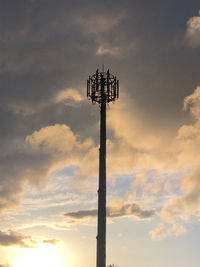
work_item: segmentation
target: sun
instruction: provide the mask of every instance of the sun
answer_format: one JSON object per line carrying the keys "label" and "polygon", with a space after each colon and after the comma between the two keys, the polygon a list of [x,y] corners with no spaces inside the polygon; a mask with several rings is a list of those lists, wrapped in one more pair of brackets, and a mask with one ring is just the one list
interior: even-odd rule
{"label": "sun", "polygon": [[12,264],[13,267],[38,267],[42,267],[46,266],[51,267],[64,267],[64,262],[63,264],[62,260],[56,252],[55,248],[52,246],[48,244],[39,244],[37,248],[25,249],[24,249],[22,254],[15,259]]}

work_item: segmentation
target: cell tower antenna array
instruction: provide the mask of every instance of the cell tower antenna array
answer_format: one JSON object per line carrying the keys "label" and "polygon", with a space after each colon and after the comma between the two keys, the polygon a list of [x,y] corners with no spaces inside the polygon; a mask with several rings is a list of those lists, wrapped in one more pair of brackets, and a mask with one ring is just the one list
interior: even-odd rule
{"label": "cell tower antenna array", "polygon": [[105,73],[103,69],[101,73],[97,68],[96,73],[88,78],[87,83],[87,97],[94,103],[98,103],[100,106],[100,138],[99,161],[99,178],[98,201],[98,215],[97,238],[97,267],[106,267],[106,103],[113,102],[119,98],[119,80],[114,76],[110,73],[109,69]]}

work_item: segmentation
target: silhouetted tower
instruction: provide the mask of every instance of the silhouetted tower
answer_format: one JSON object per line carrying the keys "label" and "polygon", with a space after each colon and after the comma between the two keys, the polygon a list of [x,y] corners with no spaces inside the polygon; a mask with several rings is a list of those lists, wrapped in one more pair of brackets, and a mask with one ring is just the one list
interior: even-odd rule
{"label": "silhouetted tower", "polygon": [[111,74],[110,74],[109,70],[100,72],[97,69],[96,73],[88,78],[87,83],[87,97],[92,100],[92,103],[98,103],[100,106],[100,138],[99,161],[99,178],[98,201],[98,216],[97,249],[97,267],[106,267],[106,103],[113,102],[119,97],[119,80],[115,79],[117,78]]}

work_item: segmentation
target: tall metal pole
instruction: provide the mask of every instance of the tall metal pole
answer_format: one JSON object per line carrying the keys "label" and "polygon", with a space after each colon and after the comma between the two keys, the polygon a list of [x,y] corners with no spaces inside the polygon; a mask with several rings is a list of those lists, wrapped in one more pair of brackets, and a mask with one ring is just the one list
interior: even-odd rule
{"label": "tall metal pole", "polygon": [[98,201],[98,223],[97,244],[97,267],[105,267],[106,265],[106,100],[104,90],[104,82],[105,84],[104,78],[102,78],[101,87],[101,98],[102,98],[100,106],[100,146],[99,153],[100,151],[99,160],[99,180]]}
{"label": "tall metal pole", "polygon": [[96,74],[90,76],[87,82],[87,97],[92,100],[92,103],[99,103],[100,107],[100,138],[99,161],[99,178],[98,201],[98,213],[97,246],[97,267],[106,267],[106,103],[113,102],[119,97],[119,82],[116,77],[110,74],[109,70],[106,72],[103,71],[99,73],[97,68]]}

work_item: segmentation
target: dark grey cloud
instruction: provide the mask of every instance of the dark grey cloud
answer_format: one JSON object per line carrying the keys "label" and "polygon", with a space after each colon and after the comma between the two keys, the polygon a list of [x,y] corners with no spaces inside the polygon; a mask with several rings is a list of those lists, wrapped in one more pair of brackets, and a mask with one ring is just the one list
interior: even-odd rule
{"label": "dark grey cloud", "polygon": [[0,231],[0,245],[3,246],[8,246],[21,247],[25,248],[25,247],[29,248],[34,247],[37,245],[37,242],[33,240],[32,239],[31,237],[23,234],[19,232],[10,231],[6,232],[4,232]]}
{"label": "dark grey cloud", "polygon": [[[17,207],[19,205],[21,197],[23,196],[23,188],[27,183],[27,182],[31,184],[36,186],[40,185],[46,181],[46,179],[49,161],[49,157],[42,155],[38,153],[33,153],[23,148],[13,149],[10,148],[10,151],[2,153],[0,157],[0,168],[1,172],[0,179],[1,184],[0,193],[0,212]],[[22,145],[16,141],[12,145],[16,147]]]}
{"label": "dark grey cloud", "polygon": [[[183,77],[182,72],[188,73],[198,63],[196,55],[190,49],[186,50],[179,44],[174,44],[176,37],[181,35],[183,38],[187,20],[199,10],[195,0],[189,4],[184,3],[180,14],[178,2],[173,3],[169,1],[162,6],[158,1],[153,1],[150,6],[148,3],[142,4],[137,1],[125,1],[124,3],[108,1],[101,3],[89,1],[83,4],[80,0],[75,5],[70,0],[66,3],[62,1],[49,1],[48,6],[46,1],[21,1],[17,6],[9,1],[4,4],[2,22],[7,23],[8,27],[1,28],[4,38],[4,52],[5,58],[2,63],[3,102],[14,103],[21,107],[34,107],[38,111],[38,106],[42,106],[55,92],[62,88],[79,84],[85,87],[84,81],[93,68],[103,59],[95,54],[99,46],[104,43],[118,47],[123,51],[129,44],[133,44],[133,48],[121,60],[108,55],[104,60],[119,74],[122,82],[126,84],[125,90],[136,97],[136,104],[144,109],[148,109],[156,116],[157,110],[162,111],[167,119],[172,111],[178,112],[182,103],[178,98],[185,96],[190,87],[191,92],[199,80],[197,72]],[[113,23],[113,18],[118,17],[120,13],[124,14],[118,23]],[[104,19],[95,21],[93,13]],[[99,30],[97,35],[94,30],[95,25]],[[41,124],[47,118],[42,118]],[[12,51],[18,55],[13,56]],[[134,77],[133,81],[130,77]],[[179,104],[177,107],[177,99]]]}
{"label": "dark grey cloud", "polygon": [[[107,207],[107,217],[114,218],[126,216],[131,216],[136,218],[140,220],[150,219],[155,216],[156,212],[156,211],[152,209],[148,210],[143,210],[139,205],[135,203],[136,204],[127,204],[119,208],[109,207]],[[97,210],[96,209],[92,210],[81,210],[76,212],[66,213],[64,215],[65,218],[77,220],[85,219],[98,216],[97,215]]]}
{"label": "dark grey cloud", "polygon": [[97,210],[95,209],[93,210],[82,210],[75,212],[65,213],[64,216],[68,218],[76,219],[80,219],[90,217],[96,217],[97,215]]}

